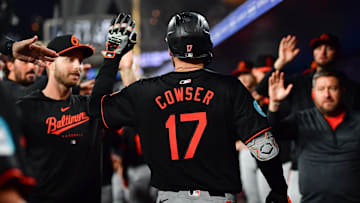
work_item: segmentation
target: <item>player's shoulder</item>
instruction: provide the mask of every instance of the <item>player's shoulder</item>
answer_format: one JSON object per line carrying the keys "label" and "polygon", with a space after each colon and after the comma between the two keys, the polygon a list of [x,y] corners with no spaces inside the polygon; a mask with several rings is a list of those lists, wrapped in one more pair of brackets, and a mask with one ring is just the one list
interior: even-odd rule
{"label": "player's shoulder", "polygon": [[215,71],[211,69],[204,69],[204,73],[210,78],[213,78],[214,80],[218,80],[226,84],[228,83],[233,84],[238,84],[240,81],[235,77],[231,75],[226,74]]}
{"label": "player's shoulder", "polygon": [[44,97],[44,96],[40,90],[37,90],[29,94],[19,98],[17,101],[17,103],[25,102],[29,102],[43,99]]}
{"label": "player's shoulder", "polygon": [[28,107],[35,105],[40,104],[46,100],[45,96],[42,94],[40,90],[38,90],[19,98],[16,101],[16,105],[20,108],[28,109]]}
{"label": "player's shoulder", "polygon": [[156,77],[144,78],[143,78],[129,85],[128,87],[138,86],[142,86],[151,84],[155,83],[160,80],[161,76],[154,76]]}
{"label": "player's shoulder", "polygon": [[142,79],[139,80],[133,83],[126,88],[127,89],[136,89],[139,87],[144,87],[149,88],[153,86],[154,85],[156,86],[160,83],[164,83],[178,81],[179,78],[187,78],[187,77],[191,78],[195,77],[196,78],[202,78],[203,81],[207,81],[209,83],[221,85],[232,85],[230,86],[242,84],[241,83],[237,78],[236,78],[232,76],[223,74],[218,72],[216,72],[210,69],[201,69],[201,70],[190,72],[181,72],[183,73],[175,72],[171,72],[158,76]]}

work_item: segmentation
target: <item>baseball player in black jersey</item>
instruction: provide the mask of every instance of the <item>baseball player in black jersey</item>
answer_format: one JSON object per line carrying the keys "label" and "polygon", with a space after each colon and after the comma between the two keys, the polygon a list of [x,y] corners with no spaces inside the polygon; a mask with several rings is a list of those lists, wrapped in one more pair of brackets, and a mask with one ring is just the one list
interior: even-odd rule
{"label": "baseball player in black jersey", "polygon": [[80,81],[81,63],[83,59],[93,55],[94,51],[92,47],[88,45],[81,44],[75,36],[69,35],[56,37],[48,44],[48,48],[57,52],[60,56],[56,58],[54,62],[48,62],[48,82],[44,90],[35,92],[19,100],[18,104],[23,114],[24,135],[27,141],[27,147],[26,152],[28,164],[32,169],[34,175],[37,180],[37,184],[28,201],[37,203],[46,202],[60,203],[69,202],[92,202],[96,203],[100,202],[101,184],[101,136],[98,126],[98,120],[91,117],[88,112],[89,106],[89,97],[71,94],[72,88]]}
{"label": "baseball player in black jersey", "polygon": [[192,12],[184,12],[173,16],[169,23],[166,39],[175,69],[175,71],[158,77],[138,81],[125,88],[121,92],[110,94],[117,70],[118,64],[122,56],[133,44],[133,28],[135,24],[130,17],[122,14],[113,20],[108,36],[107,49],[103,66],[97,76],[91,99],[90,106],[92,115],[101,118],[106,128],[118,128],[123,125],[132,126],[139,132],[144,158],[151,170],[151,184],[160,190],[157,202],[175,203],[180,202],[218,202],[225,203],[236,202],[235,194],[241,191],[238,160],[234,142],[239,139],[248,146],[252,154],[258,159],[260,167],[272,190],[268,197],[266,202],[290,202],[286,194],[287,186],[283,177],[281,164],[277,156],[279,150],[272,134],[265,115],[246,89],[237,79],[230,76],[224,76],[210,71],[205,68],[213,56],[208,23],[202,15]]}

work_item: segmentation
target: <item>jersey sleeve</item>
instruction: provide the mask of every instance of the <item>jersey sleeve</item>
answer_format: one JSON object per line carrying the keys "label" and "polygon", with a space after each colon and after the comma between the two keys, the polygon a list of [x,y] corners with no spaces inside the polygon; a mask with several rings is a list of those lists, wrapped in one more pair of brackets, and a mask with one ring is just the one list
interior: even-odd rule
{"label": "jersey sleeve", "polygon": [[128,126],[134,126],[135,122],[134,103],[131,98],[127,87],[122,90],[123,91],[118,92],[108,95],[103,96],[101,100],[101,115],[102,121],[105,127],[108,128],[118,129],[125,125]]}
{"label": "jersey sleeve", "polygon": [[267,120],[266,115],[258,104],[253,98],[248,91],[242,84],[239,80],[234,84],[233,93],[234,102],[233,109],[233,113],[234,111],[233,118],[237,139],[239,139],[246,144],[259,135],[271,129]]}
{"label": "jersey sleeve", "polygon": [[273,127],[273,129],[277,134],[279,139],[295,139],[297,134],[296,114],[291,114],[285,117],[282,117],[279,112],[274,112],[268,111],[267,115],[268,117],[269,124]]}

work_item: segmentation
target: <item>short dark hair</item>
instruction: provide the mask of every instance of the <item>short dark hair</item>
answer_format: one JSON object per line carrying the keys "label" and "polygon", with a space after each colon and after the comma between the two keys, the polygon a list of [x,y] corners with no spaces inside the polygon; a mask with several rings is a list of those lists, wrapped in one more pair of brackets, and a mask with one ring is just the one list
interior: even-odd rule
{"label": "short dark hair", "polygon": [[7,58],[5,61],[5,67],[3,68],[3,72],[6,78],[8,78],[10,71],[8,67],[7,66],[7,62],[9,62],[14,63],[15,59],[16,58],[10,57],[12,58]]}
{"label": "short dark hair", "polygon": [[343,80],[342,73],[341,75],[338,71],[332,70],[319,70],[321,71],[317,71],[313,76],[312,81],[312,87],[316,86],[315,85],[316,80],[321,77],[334,77],[338,79],[339,85],[342,89],[343,85]]}

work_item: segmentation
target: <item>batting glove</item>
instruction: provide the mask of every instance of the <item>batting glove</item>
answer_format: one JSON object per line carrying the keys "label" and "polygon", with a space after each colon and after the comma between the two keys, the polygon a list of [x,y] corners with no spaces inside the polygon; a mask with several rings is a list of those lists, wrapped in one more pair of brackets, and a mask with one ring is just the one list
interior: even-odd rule
{"label": "batting glove", "polygon": [[106,52],[104,57],[107,58],[113,58],[117,55],[123,55],[133,48],[136,43],[135,23],[132,19],[130,15],[126,15],[122,13],[116,17],[112,19],[111,24],[108,31],[108,38],[106,44]]}
{"label": "batting glove", "polygon": [[286,195],[282,195],[277,193],[273,191],[271,191],[267,197],[266,199],[266,203],[291,203],[291,202],[290,198]]}

